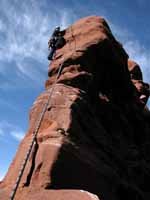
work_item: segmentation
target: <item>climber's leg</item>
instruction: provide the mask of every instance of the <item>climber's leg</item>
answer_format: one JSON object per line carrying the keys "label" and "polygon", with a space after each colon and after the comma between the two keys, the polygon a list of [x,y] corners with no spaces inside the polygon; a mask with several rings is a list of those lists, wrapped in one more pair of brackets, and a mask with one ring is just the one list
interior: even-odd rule
{"label": "climber's leg", "polygon": [[53,60],[53,56],[55,52],[56,49],[54,47],[50,49],[50,52],[48,56],[48,60]]}

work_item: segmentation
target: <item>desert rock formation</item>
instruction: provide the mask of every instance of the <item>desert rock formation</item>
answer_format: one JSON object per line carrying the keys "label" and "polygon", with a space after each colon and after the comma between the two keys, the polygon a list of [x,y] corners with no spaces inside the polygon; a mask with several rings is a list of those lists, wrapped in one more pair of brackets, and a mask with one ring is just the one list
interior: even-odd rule
{"label": "desert rock formation", "polygon": [[118,41],[114,37],[107,23],[103,18],[95,16],[91,16],[79,20],[65,30],[64,31],[64,36],[66,43],[63,48],[57,50],[54,60],[50,63],[48,71],[48,79],[45,85],[45,90],[35,101],[30,111],[30,115],[29,128],[3,181],[0,185],[0,199],[7,200],[11,189],[15,182],[24,156],[27,150],[40,113],[47,100],[56,78],[60,64],[63,64],[62,71],[52,94],[50,103],[45,114],[38,134],[37,139],[28,161],[16,195],[16,200],[32,200],[36,199],[53,200],[99,200],[125,200],[129,199],[136,200],[148,200],[150,196],[149,188],[150,180],[150,117],[143,112],[144,107],[139,106],[135,92],[137,89],[130,75],[130,71],[134,66],[134,62],[129,60],[129,56]]}

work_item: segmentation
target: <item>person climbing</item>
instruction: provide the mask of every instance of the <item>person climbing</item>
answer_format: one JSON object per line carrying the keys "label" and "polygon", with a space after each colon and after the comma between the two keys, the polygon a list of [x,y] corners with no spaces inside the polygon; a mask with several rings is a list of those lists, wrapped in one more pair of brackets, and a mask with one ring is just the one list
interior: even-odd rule
{"label": "person climbing", "polygon": [[61,30],[60,32],[60,27],[56,27],[51,37],[48,42],[48,48],[50,51],[49,55],[48,56],[48,60],[53,60],[53,57],[56,50],[63,47],[65,43],[65,40],[63,36],[63,32]]}

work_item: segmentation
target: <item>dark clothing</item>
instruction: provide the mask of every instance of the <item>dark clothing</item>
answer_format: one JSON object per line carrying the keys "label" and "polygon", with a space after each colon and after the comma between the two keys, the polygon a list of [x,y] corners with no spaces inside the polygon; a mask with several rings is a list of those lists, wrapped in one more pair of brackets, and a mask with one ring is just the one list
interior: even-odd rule
{"label": "dark clothing", "polygon": [[52,34],[51,38],[57,37],[59,35],[60,31],[60,27],[57,27]]}
{"label": "dark clothing", "polygon": [[63,47],[65,43],[65,38],[64,40],[63,36],[59,35],[57,38],[56,43],[55,45],[56,49],[62,48]]}
{"label": "dark clothing", "polygon": [[50,52],[48,56],[48,60],[53,60],[53,56],[56,49],[55,47],[54,47],[50,49]]}
{"label": "dark clothing", "polygon": [[53,56],[56,50],[57,49],[62,48],[64,46],[65,42],[65,40],[62,35],[60,29],[58,30],[54,29],[56,30],[54,31],[51,38],[50,39],[48,43],[48,47],[50,48],[50,52],[48,58],[48,60],[53,60]]}

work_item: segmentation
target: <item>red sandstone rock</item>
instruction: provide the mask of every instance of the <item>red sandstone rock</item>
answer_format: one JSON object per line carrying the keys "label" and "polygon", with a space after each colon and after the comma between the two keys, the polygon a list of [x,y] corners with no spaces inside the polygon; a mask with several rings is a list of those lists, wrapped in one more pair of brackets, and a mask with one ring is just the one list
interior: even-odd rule
{"label": "red sandstone rock", "polygon": [[143,107],[145,106],[147,102],[150,95],[150,88],[149,84],[148,84],[144,82],[143,81],[142,72],[139,65],[133,61],[132,60],[128,60],[128,68],[130,73],[131,79],[132,82],[135,87],[135,95],[137,98],[137,103]]}
{"label": "red sandstone rock", "polygon": [[142,72],[139,65],[135,62],[129,59],[128,62],[128,67],[131,77],[131,79],[139,80],[143,80],[142,73]]}
{"label": "red sandstone rock", "polygon": [[7,200],[10,193],[11,189],[15,182],[23,159],[30,143],[31,137],[40,114],[47,100],[58,71],[59,64],[64,63],[62,72],[52,94],[50,102],[39,130],[36,143],[33,148],[16,195],[16,200],[34,199],[57,200],[88,200],[93,199],[112,200],[129,199],[148,200],[150,197],[149,191],[150,173],[149,155],[150,151],[150,131],[149,118],[146,119],[134,98],[134,87],[130,78],[129,72],[134,63],[128,61],[128,56],[122,47],[113,36],[108,25],[103,18],[91,16],[80,20],[67,29],[64,36],[67,44],[62,48],[56,51],[55,60],[49,65],[49,77],[46,83],[46,89],[35,101],[30,111],[30,115],[29,130],[20,145],[15,158],[12,163],[6,176],[0,186],[0,199]]}
{"label": "red sandstone rock", "polygon": [[[15,200],[35,200],[33,199],[40,200],[42,199],[47,200],[67,200],[65,199],[72,200],[100,200],[97,195],[93,194],[83,190],[45,190],[41,188],[38,188],[38,189],[34,187],[32,189],[32,186],[29,190],[29,188],[25,188],[23,191],[19,190],[17,196],[16,195]],[[8,195],[4,195],[6,196],[0,194],[0,198],[3,200],[8,200],[9,198],[9,196]]]}
{"label": "red sandstone rock", "polygon": [[66,29],[64,37],[66,41],[66,45],[62,48],[56,51],[55,60],[50,64],[49,69],[49,78],[46,83],[46,89],[54,82],[56,74],[58,70],[60,63],[64,63],[63,68],[58,82],[73,86],[74,87],[80,88],[90,93],[94,93],[94,95],[100,91],[114,98],[124,99],[128,98],[132,96],[132,84],[130,81],[129,71],[127,66],[128,56],[127,54],[120,44],[114,37],[111,32],[109,27],[104,19],[96,16],[90,16],[82,19],[75,23],[67,29]]}

